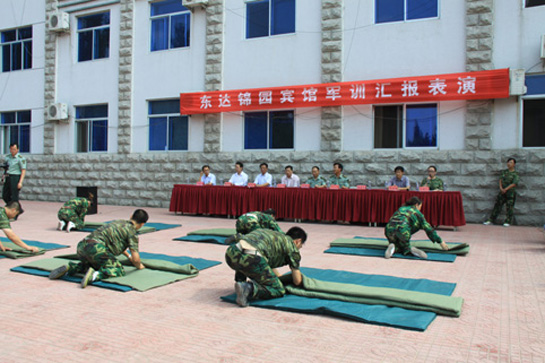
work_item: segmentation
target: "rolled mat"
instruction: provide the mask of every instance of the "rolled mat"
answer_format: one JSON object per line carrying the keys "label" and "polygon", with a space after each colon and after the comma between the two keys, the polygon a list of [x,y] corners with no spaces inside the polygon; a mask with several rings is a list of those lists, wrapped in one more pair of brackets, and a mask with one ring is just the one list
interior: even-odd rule
{"label": "rolled mat", "polygon": [[70,246],[61,244],[51,243],[47,243],[35,241],[23,240],[27,245],[36,247],[40,248],[38,252],[32,252],[24,249],[16,245],[7,238],[0,237],[0,241],[1,241],[4,247],[12,249],[9,251],[0,251],[0,258],[6,258],[15,259],[35,256],[44,254],[48,250],[52,250],[64,248],[68,248]]}
{"label": "rolled mat", "polygon": [[[379,249],[386,250],[389,244],[388,239],[360,237],[356,237],[354,238],[342,238],[336,239],[330,243],[330,247],[366,248]],[[415,240],[410,242],[412,246],[416,247],[427,252],[461,255],[466,255],[469,251],[469,245],[465,243],[447,243],[450,249],[446,251],[441,248],[439,244],[424,240]]]}
{"label": "rolled mat", "polygon": [[[338,247],[331,247],[323,252],[326,253],[352,255],[371,257],[379,257],[384,258],[385,251],[384,249],[362,248]],[[427,252],[428,259],[424,259],[411,255],[404,255],[400,253],[395,253],[391,256],[392,258],[407,259],[419,260],[423,261],[446,262],[455,262],[457,255],[453,254],[436,253],[432,252]]]}

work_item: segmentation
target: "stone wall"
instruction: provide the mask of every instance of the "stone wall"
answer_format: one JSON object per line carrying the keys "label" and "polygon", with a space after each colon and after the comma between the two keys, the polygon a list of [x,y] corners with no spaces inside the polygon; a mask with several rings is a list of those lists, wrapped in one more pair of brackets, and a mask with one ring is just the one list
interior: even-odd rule
{"label": "stone wall", "polygon": [[312,166],[317,164],[326,176],[332,174],[332,163],[337,160],[344,164],[345,172],[350,178],[352,185],[371,183],[372,188],[382,188],[384,184],[393,174],[393,169],[398,165],[404,166],[413,184],[425,177],[427,167],[432,164],[438,166],[438,174],[447,185],[447,191],[462,191],[467,223],[483,222],[492,208],[495,196],[498,191],[498,180],[501,170],[506,168],[506,157],[513,156],[518,160],[517,169],[522,177],[515,211],[516,223],[522,225],[545,225],[545,192],[542,187],[545,170],[545,150],[524,150],[516,149],[489,151],[406,151],[402,152],[386,150],[331,153],[327,152],[273,152],[130,154],[29,155],[27,176],[21,195],[21,199],[62,202],[75,195],[76,186],[98,186],[99,204],[145,206],[168,208],[173,183],[196,183],[202,164],[208,163],[219,181],[228,180],[234,171],[234,163],[241,160],[245,165],[245,171],[253,178],[258,174],[260,162],[269,162],[269,170],[278,183],[282,175],[284,166],[289,163],[294,166],[294,172],[304,179],[308,177]]}

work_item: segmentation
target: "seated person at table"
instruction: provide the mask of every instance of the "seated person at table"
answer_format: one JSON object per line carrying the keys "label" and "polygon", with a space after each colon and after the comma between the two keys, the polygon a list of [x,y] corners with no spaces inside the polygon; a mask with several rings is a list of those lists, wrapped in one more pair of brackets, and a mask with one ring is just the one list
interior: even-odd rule
{"label": "seated person at table", "polygon": [[[84,198],[77,197],[70,200],[64,203],[64,204],[58,212],[58,220],[59,220],[57,229],[60,231],[66,227],[66,232],[70,232],[70,230],[75,229],[82,229],[84,226],[84,219],[88,209],[91,203],[88,199]],[[89,196],[91,200],[93,197],[91,193]]]}
{"label": "seated person at table", "polygon": [[[117,220],[101,226],[78,243],[77,248],[77,252],[79,263],[71,262],[52,271],[49,275],[49,279],[58,279],[66,274],[71,275],[78,273],[86,273],[81,281],[81,287],[84,288],[90,283],[112,277],[125,276],[126,273],[120,261],[115,258],[123,253],[137,269],[144,269],[145,267],[140,260],[139,249],[139,239],[136,232],[148,221],[148,213],[141,209],[137,209],[133,214],[130,220]],[[130,254],[126,251],[129,250]]]}
{"label": "seated person at table", "polygon": [[395,176],[390,179],[387,183],[387,187],[392,186],[397,186],[399,190],[409,190],[410,188],[410,182],[408,177],[404,175],[405,170],[402,166],[398,166],[394,169],[395,173]]}
{"label": "seated person at table", "polygon": [[443,191],[444,189],[442,180],[436,176],[437,169],[435,166],[432,165],[427,168],[428,176],[428,177],[423,179],[420,186],[428,186],[431,192],[432,191]]}
{"label": "seated person at table", "polygon": [[[293,283],[298,286],[302,284],[302,276],[300,270],[300,262],[301,258],[300,251],[307,238],[305,231],[298,227],[293,227],[285,234],[263,229],[257,230],[244,236],[239,242],[228,247],[225,254],[226,263],[235,271],[235,291],[237,295],[236,301],[239,306],[246,307],[251,300],[270,299],[283,296],[285,292],[284,284],[279,279],[280,274],[277,268],[288,264],[291,270]],[[246,282],[249,277],[250,281]]]}
{"label": "seated person at table", "polygon": [[[16,235],[11,228],[10,220],[16,220],[19,215],[23,213],[20,203],[17,201],[11,201],[4,207],[0,208],[0,229],[2,229],[7,238],[11,240],[13,243],[22,248],[32,252],[37,252],[40,250],[38,248],[33,246],[29,246]],[[8,251],[12,249],[3,246],[0,241],[0,251]]]}
{"label": "seated person at table", "polygon": [[312,177],[311,177],[306,180],[306,184],[308,184],[312,188],[327,188],[327,183],[326,179],[321,176],[320,173],[320,169],[317,165],[312,168]]}
{"label": "seated person at table", "polygon": [[260,166],[261,173],[256,177],[254,182],[256,185],[256,187],[268,187],[272,185],[272,177],[268,172],[268,164],[263,162]]}
{"label": "seated person at table", "polygon": [[235,165],[235,171],[236,171],[231,177],[229,181],[232,185],[237,186],[247,186],[248,182],[248,176],[247,174],[243,172],[243,163],[237,161]]}
{"label": "seated person at table", "polygon": [[386,250],[385,254],[385,258],[389,259],[394,254],[396,250],[401,252],[404,256],[410,254],[425,259],[427,258],[427,254],[423,251],[410,245],[410,239],[412,235],[421,229],[425,231],[428,237],[432,242],[439,243],[444,251],[449,249],[446,243],[440,238],[421,212],[422,202],[418,197],[412,197],[403,206],[398,209],[390,219],[385,228],[385,235],[389,241],[389,245]]}
{"label": "seated person at table", "polygon": [[214,174],[210,173],[210,168],[208,165],[204,165],[201,170],[200,177],[200,181],[204,183],[204,185],[216,185],[216,177]]}
{"label": "seated person at table", "polygon": [[289,165],[285,167],[285,175],[281,178],[281,183],[286,185],[286,187],[299,187],[300,185],[300,180],[298,176],[293,173],[293,166]]}
{"label": "seated person at table", "polygon": [[345,189],[349,189],[350,185],[349,179],[343,174],[342,173],[343,169],[343,165],[340,163],[334,163],[333,168],[334,175],[332,175],[329,179],[329,184],[332,185],[339,185],[340,188]]}

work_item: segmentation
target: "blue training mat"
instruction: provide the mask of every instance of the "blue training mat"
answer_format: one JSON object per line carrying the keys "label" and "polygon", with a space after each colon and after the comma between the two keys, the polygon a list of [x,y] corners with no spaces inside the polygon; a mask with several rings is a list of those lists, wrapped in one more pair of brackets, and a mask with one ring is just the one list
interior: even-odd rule
{"label": "blue training mat", "polygon": [[175,238],[172,240],[181,241],[198,242],[211,243],[224,245],[228,244],[224,241],[229,237],[210,235],[188,235],[181,237]]}
{"label": "blue training mat", "polygon": [[[203,258],[194,258],[186,256],[174,256],[144,252],[140,252],[140,258],[164,260],[176,263],[182,265],[189,263],[196,267],[198,270],[202,270],[221,264],[220,261],[201,259]],[[123,292],[131,291],[132,287],[110,283],[103,281],[97,281],[92,283],[95,286],[110,289]],[[40,276],[48,277],[50,272],[47,271],[18,266],[11,269],[11,271]],[[64,275],[62,279],[67,281],[79,283],[81,282],[81,277]]]}
{"label": "blue training mat", "polygon": [[[435,318],[436,314],[431,312],[410,310],[382,305],[372,305],[297,296],[289,294],[283,297],[269,300],[251,301],[250,305],[258,307],[296,312],[320,314],[337,316],[357,321],[412,330],[424,331]],[[450,296],[456,287],[456,283],[448,283],[425,279],[411,279],[380,275],[372,275],[336,270],[326,270],[311,268],[302,268],[301,272],[309,277],[327,281],[355,284],[364,286],[396,288],[406,290],[424,292]],[[222,300],[235,303],[236,294],[221,297]]]}
{"label": "blue training mat", "polygon": [[[53,250],[58,249],[67,248],[70,246],[66,245],[53,243],[40,242],[38,241],[26,240],[22,240],[26,243],[31,246],[33,246],[47,250]],[[10,241],[9,239],[4,237],[0,237],[0,241],[2,242],[6,242]],[[8,258],[5,256],[0,256],[0,259],[4,258]]]}
{"label": "blue training mat", "polygon": [[[380,257],[384,258],[385,250],[378,249],[364,248],[335,247],[334,247],[330,247],[330,248],[324,251],[324,253],[341,254],[354,255],[376,257]],[[414,259],[427,261],[450,262],[454,262],[457,256],[454,254],[443,254],[439,253],[427,252],[428,258],[424,259],[411,255],[404,255],[400,253],[395,253],[391,258],[410,259]]]}

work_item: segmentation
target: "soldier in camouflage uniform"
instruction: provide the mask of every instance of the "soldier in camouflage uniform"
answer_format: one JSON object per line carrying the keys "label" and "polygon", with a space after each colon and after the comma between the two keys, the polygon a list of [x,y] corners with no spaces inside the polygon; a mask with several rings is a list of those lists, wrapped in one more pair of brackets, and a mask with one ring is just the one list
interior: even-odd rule
{"label": "soldier in camouflage uniform", "polygon": [[443,250],[449,250],[447,245],[437,234],[430,224],[426,220],[424,216],[420,211],[422,206],[422,201],[416,197],[411,197],[405,204],[396,211],[389,221],[385,228],[385,235],[390,243],[385,254],[385,258],[390,258],[397,249],[404,255],[412,254],[421,258],[427,258],[427,254],[423,251],[415,247],[411,247],[410,243],[410,239],[412,235],[421,229],[425,231],[431,241],[440,244]]}
{"label": "soldier in camouflage uniform", "polygon": [[326,188],[327,186],[327,182],[325,178],[320,175],[320,170],[318,166],[314,166],[312,169],[312,177],[308,178],[305,182],[312,188]]}
{"label": "soldier in camouflage uniform", "polygon": [[343,189],[347,189],[350,187],[350,183],[349,178],[348,178],[343,174],[342,173],[343,169],[343,165],[340,163],[334,163],[334,175],[332,175],[329,179],[330,186],[331,185],[339,185],[339,187]]}
{"label": "soldier in camouflage uniform", "polygon": [[427,170],[428,174],[428,177],[423,179],[420,185],[421,186],[428,186],[431,192],[432,191],[443,191],[444,189],[443,181],[440,178],[436,177],[437,168],[435,166],[431,165],[432,166],[429,166]]}
{"label": "soldier in camouflage uniform", "polygon": [[59,224],[57,230],[63,230],[67,223],[68,225],[66,229],[68,233],[71,228],[80,229],[84,228],[84,218],[90,205],[90,201],[85,198],[81,198],[77,197],[69,200],[62,206],[58,213]]}
{"label": "soldier in camouflage uniform", "polygon": [[[34,246],[29,246],[16,235],[11,228],[10,219],[17,219],[17,216],[23,213],[20,203],[16,201],[12,201],[5,206],[0,208],[0,227],[6,236],[8,238],[15,244],[20,247],[33,252],[37,252],[40,250]],[[11,248],[4,247],[0,241],[0,251],[9,251]]]}
{"label": "soldier in camouflage uniform", "polygon": [[244,234],[248,234],[253,231],[259,229],[267,229],[279,232],[283,232],[275,220],[275,211],[271,209],[263,212],[256,211],[247,213],[239,217],[236,222],[236,229],[237,233]]}
{"label": "soldier in camouflage uniform", "polygon": [[[276,268],[286,265],[290,267],[294,284],[299,286],[302,282],[302,277],[299,270],[301,257],[299,252],[307,238],[305,231],[298,227],[292,227],[286,234],[265,229],[260,229],[243,236],[239,242],[230,246],[227,250],[225,256],[227,264],[235,271],[235,290],[237,294],[237,303],[241,306],[247,306],[249,300],[270,299],[283,296],[285,292],[285,288],[279,278],[280,274]],[[251,282],[245,282],[248,277]]]}
{"label": "soldier in camouflage uniform", "polygon": [[[66,274],[73,275],[77,273],[86,273],[81,282],[82,288],[85,288],[89,283],[111,277],[124,276],[125,272],[123,266],[115,257],[122,254],[126,256],[136,268],[141,269],[145,268],[140,260],[137,231],[148,221],[148,213],[140,208],[133,213],[131,220],[117,220],[102,226],[79,242],[77,248],[77,253],[80,263],[74,263],[70,262],[68,266],[62,266],[52,271],[49,276],[50,279],[57,279]],[[126,251],[130,249],[130,254]]]}
{"label": "soldier in camouflage uniform", "polygon": [[483,224],[488,225],[494,222],[498,216],[504,204],[506,204],[506,218],[503,225],[508,228],[512,222],[515,202],[516,200],[516,188],[519,182],[519,175],[517,171],[515,171],[516,160],[513,158],[508,158],[507,165],[508,169],[503,171],[502,172],[499,182],[500,193],[497,195],[493,211],[489,219]]}

